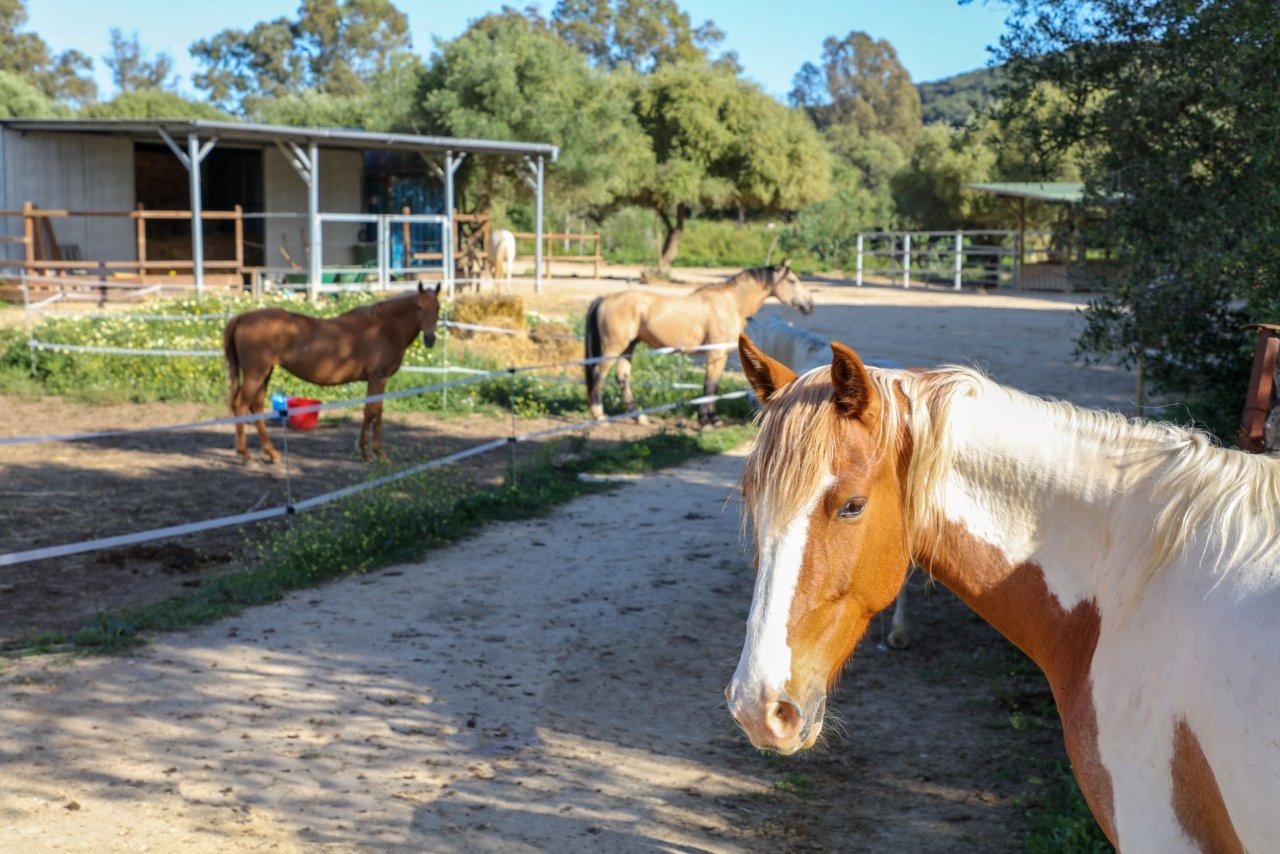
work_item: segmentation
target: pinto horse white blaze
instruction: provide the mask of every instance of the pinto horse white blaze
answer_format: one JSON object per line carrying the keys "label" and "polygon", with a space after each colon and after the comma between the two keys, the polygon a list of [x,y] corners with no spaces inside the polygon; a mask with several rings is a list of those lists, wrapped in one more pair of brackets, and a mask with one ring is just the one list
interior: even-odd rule
{"label": "pinto horse white blaze", "polygon": [[[752,615],[786,609],[790,671],[780,693],[814,705],[865,629],[867,616],[888,604],[910,556],[1030,656],[1046,673],[1062,719],[1067,747],[1081,790],[1103,829],[1119,847],[1137,850],[1268,850],[1280,832],[1280,817],[1272,807],[1280,772],[1280,475],[1280,461],[1214,448],[1204,435],[1172,426],[1143,424],[1029,397],[962,368],[916,373],[865,369],[852,351],[835,344],[832,367],[796,379],[742,340],[743,368],[766,406],[758,439],[744,473],[744,498],[758,525],[773,526],[805,510],[811,492],[836,478],[812,511],[794,593],[786,604],[753,605]],[[742,697],[741,669],[730,688],[735,714],[754,741],[767,709]],[[855,492],[867,500],[855,519],[833,509]],[[805,745],[776,738],[756,743],[789,753]],[[756,597],[776,592],[757,581]]]}

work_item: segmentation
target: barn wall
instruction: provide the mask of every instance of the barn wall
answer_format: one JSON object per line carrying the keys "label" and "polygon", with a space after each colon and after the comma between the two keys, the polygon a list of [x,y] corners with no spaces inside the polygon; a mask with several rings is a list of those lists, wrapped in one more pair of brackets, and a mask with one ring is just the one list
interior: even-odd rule
{"label": "barn wall", "polygon": [[[134,168],[133,143],[130,139],[84,134],[35,133],[3,130],[3,208],[20,209],[26,200],[40,207],[88,211],[125,211],[134,208]],[[71,246],[77,247],[81,260],[136,260],[134,223],[126,218],[87,218],[52,219],[54,234],[65,254]],[[6,218],[4,222],[8,234],[22,234],[21,219]],[[5,243],[9,257],[21,257],[22,245]]]}
{"label": "barn wall", "polygon": [[[265,225],[266,266],[278,266],[285,262],[278,248],[283,245],[297,264],[306,269],[307,223],[307,186],[277,148],[269,147],[263,151],[264,206],[267,213],[296,213],[304,216],[289,218],[268,218]],[[363,154],[358,151],[321,149],[319,154],[320,166],[320,211],[332,213],[354,213],[363,211]],[[355,263],[355,248],[362,225],[354,223],[333,223],[323,226],[323,265],[346,265]]]}

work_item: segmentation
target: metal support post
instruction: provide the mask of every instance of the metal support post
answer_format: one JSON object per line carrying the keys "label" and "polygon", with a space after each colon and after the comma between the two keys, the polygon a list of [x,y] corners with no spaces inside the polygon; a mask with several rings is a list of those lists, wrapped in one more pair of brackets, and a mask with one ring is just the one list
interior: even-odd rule
{"label": "metal support post", "polygon": [[539,154],[536,164],[535,231],[536,235],[535,252],[535,293],[541,294],[542,290],[542,258],[544,174],[545,170],[543,157]]}
{"label": "metal support post", "polygon": [[856,275],[855,280],[856,286],[861,287],[863,284],[863,265],[864,235],[860,232],[856,238]]}
{"label": "metal support post", "polygon": [[452,151],[446,151],[445,160],[445,168],[443,177],[445,188],[445,201],[448,220],[443,238],[442,252],[445,266],[444,277],[448,298],[452,299],[455,294],[455,275],[456,271],[454,237],[457,232],[457,225],[455,219],[455,209],[456,205],[454,185],[454,177],[466,156],[466,151],[456,154]]}
{"label": "metal support post", "polygon": [[317,298],[322,278],[322,225],[319,213],[320,197],[320,187],[318,157],[318,145],[312,141],[308,147],[308,223],[309,257],[308,262],[309,298],[313,303]]}

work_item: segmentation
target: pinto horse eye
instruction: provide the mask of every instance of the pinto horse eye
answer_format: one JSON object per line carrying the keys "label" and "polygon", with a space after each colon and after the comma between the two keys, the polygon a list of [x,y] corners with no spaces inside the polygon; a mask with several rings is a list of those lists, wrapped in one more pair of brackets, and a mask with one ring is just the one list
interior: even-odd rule
{"label": "pinto horse eye", "polygon": [[867,502],[866,498],[859,497],[850,499],[843,504],[838,512],[838,516],[843,519],[852,519],[862,514],[865,509]]}

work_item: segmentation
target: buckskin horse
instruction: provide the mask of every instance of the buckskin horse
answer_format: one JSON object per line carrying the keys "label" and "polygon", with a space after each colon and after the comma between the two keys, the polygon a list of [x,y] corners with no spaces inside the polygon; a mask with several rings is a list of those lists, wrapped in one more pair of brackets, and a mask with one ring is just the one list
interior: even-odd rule
{"label": "buckskin horse", "polygon": [[756,746],[787,754],[812,746],[822,730],[826,694],[874,614],[891,604],[913,559],[1034,660],[1049,678],[1079,788],[1104,832],[1121,849],[1162,852],[1272,850],[1280,832],[1275,804],[1280,761],[1280,460],[1217,448],[1205,433],[1170,425],[1127,421],[1119,416],[1035,398],[997,384],[971,369],[950,367],[917,373],[866,367],[853,350],[833,342],[831,366],[797,377],[742,338],[739,346],[745,373],[765,406],[760,431],[741,478],[745,506],[753,519],[758,571],[742,655],[726,694],[731,713]]}
{"label": "buckskin horse", "polygon": [[[224,353],[231,386],[230,404],[234,416],[262,412],[272,371],[278,365],[304,381],[327,386],[366,380],[368,397],[384,392],[389,378],[400,368],[404,353],[419,333],[426,347],[434,346],[439,309],[439,285],[429,289],[419,283],[416,291],[357,308],[330,319],[316,318],[277,308],[258,309],[238,315],[228,322],[223,333]],[[358,447],[364,460],[372,458],[367,441],[372,426],[374,455],[385,460],[381,441],[382,401],[366,403]],[[266,462],[276,462],[280,457],[270,440],[263,420],[255,422]],[[236,452],[246,464],[250,458],[245,436],[245,423],[236,423]]]}
{"label": "buckskin horse", "polygon": [[[603,419],[602,387],[611,365],[616,363],[616,378],[621,387],[626,411],[637,409],[632,393],[630,356],[641,341],[651,347],[692,347],[733,342],[742,331],[745,321],[772,296],[808,315],[814,310],[813,300],[785,260],[781,264],[744,270],[726,281],[705,285],[686,295],[666,295],[643,290],[625,290],[597,298],[589,306],[585,323],[585,354],[587,359],[606,357],[601,362],[585,366],[589,407],[593,418]],[[707,350],[704,395],[715,395],[728,357],[727,350]],[[718,422],[713,401],[699,405],[699,423],[704,425]]]}

